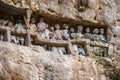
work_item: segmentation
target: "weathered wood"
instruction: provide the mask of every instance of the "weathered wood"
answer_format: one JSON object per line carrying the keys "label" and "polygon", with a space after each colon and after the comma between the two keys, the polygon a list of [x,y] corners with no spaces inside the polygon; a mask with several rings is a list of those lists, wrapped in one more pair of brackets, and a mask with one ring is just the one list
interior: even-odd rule
{"label": "weathered wood", "polygon": [[67,46],[68,50],[68,53],[71,54],[76,54],[73,49],[73,47],[71,41],[68,41],[68,48]]}
{"label": "weathered wood", "polygon": [[[70,40],[72,44],[74,44],[83,45],[86,53],[88,56],[90,52],[90,47],[89,43],[90,45],[90,40],[88,39],[80,38],[82,39]],[[72,50],[72,49],[73,48],[69,49]]]}
{"label": "weathered wood", "polygon": [[109,47],[108,43],[98,42],[96,42],[90,41],[90,45],[93,46],[95,46],[107,48]]}
{"label": "weathered wood", "polygon": [[[107,43],[100,42],[90,41],[91,40],[80,38],[82,39],[70,40],[66,41],[62,40],[58,40],[46,39],[42,39],[37,35],[39,35],[38,32],[33,32],[29,30],[22,30],[24,29],[21,30],[11,29],[8,27],[0,27],[0,32],[4,32],[5,34],[5,39],[6,37],[5,41],[10,42],[11,38],[11,33],[12,35],[21,36],[25,36],[26,40],[25,41],[25,45],[27,46],[31,46],[31,37],[34,37],[35,39],[35,44],[37,44],[41,45],[41,44],[59,47],[66,47],[69,54],[75,54],[74,50],[73,49],[72,44],[74,44],[83,45],[86,53],[88,55],[90,55],[90,46],[95,46],[100,47],[109,48],[109,44]],[[110,51],[107,52],[110,53]]]}
{"label": "weathered wood", "polygon": [[3,27],[0,27],[0,32],[7,31],[7,28],[5,26],[1,26]]}
{"label": "weathered wood", "polygon": [[27,29],[27,33],[25,37],[26,37],[25,40],[26,38],[25,42],[25,45],[30,47],[31,45],[31,39],[29,31]]}
{"label": "weathered wood", "polygon": [[17,29],[12,29],[11,32],[12,35],[21,36],[25,36],[27,33],[27,31],[22,29],[18,30],[19,29],[15,30]]}
{"label": "weathered wood", "polygon": [[90,45],[86,44],[84,47],[87,57],[88,56],[90,55]]}
{"label": "weathered wood", "polygon": [[80,44],[85,45],[90,43],[90,40],[89,39],[85,39],[81,38],[82,39],[70,40],[72,44]]}
{"label": "weathered wood", "polygon": [[34,32],[30,30],[29,31],[30,35],[33,37],[37,37],[38,33],[39,32]]}
{"label": "weathered wood", "polygon": [[6,40],[7,42],[11,42],[11,32],[10,27],[7,27],[6,36]]}
{"label": "weathered wood", "polygon": [[68,41],[61,40],[57,40],[47,39],[41,39],[37,37],[37,40],[34,42],[37,44],[43,44],[55,46],[60,46],[58,47],[63,46],[61,47],[66,46],[64,47],[68,46]]}

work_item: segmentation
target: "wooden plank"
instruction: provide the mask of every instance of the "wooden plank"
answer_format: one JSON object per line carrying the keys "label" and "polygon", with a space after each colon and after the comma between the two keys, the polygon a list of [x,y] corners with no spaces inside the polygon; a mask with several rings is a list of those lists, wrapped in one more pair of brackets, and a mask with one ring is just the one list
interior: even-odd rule
{"label": "wooden plank", "polygon": [[109,47],[108,43],[98,42],[96,42],[90,41],[90,45],[93,46],[95,46],[107,48]]}
{"label": "wooden plank", "polygon": [[20,30],[12,29],[11,32],[12,35],[21,36],[25,36],[27,33],[27,31],[22,29]]}
{"label": "wooden plank", "polygon": [[70,40],[72,44],[82,44],[83,45],[91,43],[90,42],[90,40],[88,39],[80,38],[82,39]]}
{"label": "wooden plank", "polygon": [[62,46],[60,47],[66,46],[64,47],[68,46],[68,41],[61,40],[57,40],[47,39],[41,39],[37,37],[37,40],[34,42],[37,44],[43,44],[55,46],[60,46],[58,47]]}
{"label": "wooden plank", "polygon": [[39,32],[34,32],[29,30],[30,35],[33,37],[37,37],[38,33]]}
{"label": "wooden plank", "polygon": [[6,36],[6,40],[7,42],[11,42],[11,32],[10,27],[7,27]]}
{"label": "wooden plank", "polygon": [[73,49],[73,45],[72,45],[71,41],[68,41],[69,45],[68,43],[68,53],[71,54],[76,54]]}
{"label": "wooden plank", "polygon": [[0,27],[0,31],[3,32],[3,31],[7,31],[7,28],[5,26],[1,26],[3,27]]}

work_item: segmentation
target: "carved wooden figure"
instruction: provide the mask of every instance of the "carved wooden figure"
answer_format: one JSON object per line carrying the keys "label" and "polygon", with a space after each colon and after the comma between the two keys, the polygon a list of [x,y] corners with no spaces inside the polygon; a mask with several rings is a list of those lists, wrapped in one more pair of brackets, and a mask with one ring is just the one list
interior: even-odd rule
{"label": "carved wooden figure", "polygon": [[85,37],[84,36],[82,33],[83,29],[83,26],[79,25],[77,28],[77,35],[78,39],[81,38]]}
{"label": "carved wooden figure", "polygon": [[98,32],[99,34],[99,29],[95,28],[93,31],[92,38],[93,41],[99,41],[99,37]]}
{"label": "carved wooden figure", "polygon": [[106,38],[104,33],[104,29],[102,27],[100,30],[100,36],[99,34],[100,41],[105,42],[106,42]]}
{"label": "carved wooden figure", "polygon": [[50,39],[53,39],[55,35],[55,34],[54,30],[55,32],[54,27],[50,27],[50,34],[49,35]]}
{"label": "carved wooden figure", "polygon": [[37,28],[35,24],[35,18],[31,18],[31,22],[29,26],[29,29],[34,32],[38,29]]}
{"label": "carved wooden figure", "polygon": [[91,39],[91,37],[90,28],[87,27],[85,31],[84,37],[87,39]]}
{"label": "carved wooden figure", "polygon": [[63,37],[63,32],[64,31],[60,30],[60,26],[61,25],[57,24],[55,26],[56,31],[55,29],[55,34],[54,39],[59,40],[63,40],[62,35]]}
{"label": "carved wooden figure", "polygon": [[84,11],[88,6],[88,0],[78,0],[78,10],[80,11]]}
{"label": "carved wooden figure", "polygon": [[64,40],[68,40],[70,37],[68,30],[68,24],[63,24],[63,29],[64,27],[63,34],[63,38]]}
{"label": "carved wooden figure", "polygon": [[74,28],[70,28],[70,38],[72,39],[76,39],[76,34]]}

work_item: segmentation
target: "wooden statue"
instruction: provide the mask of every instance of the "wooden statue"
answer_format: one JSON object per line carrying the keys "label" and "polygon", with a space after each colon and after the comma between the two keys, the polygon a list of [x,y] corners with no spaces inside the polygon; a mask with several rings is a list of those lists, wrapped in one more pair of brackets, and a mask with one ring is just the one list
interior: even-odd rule
{"label": "wooden statue", "polygon": [[78,9],[79,11],[83,11],[87,8],[88,4],[88,0],[78,0]]}
{"label": "wooden statue", "polygon": [[85,31],[84,37],[87,39],[91,39],[91,37],[90,28],[87,27]]}
{"label": "wooden statue", "polygon": [[70,37],[68,29],[68,24],[63,24],[63,29],[64,27],[63,34],[63,38],[64,40],[68,40]]}

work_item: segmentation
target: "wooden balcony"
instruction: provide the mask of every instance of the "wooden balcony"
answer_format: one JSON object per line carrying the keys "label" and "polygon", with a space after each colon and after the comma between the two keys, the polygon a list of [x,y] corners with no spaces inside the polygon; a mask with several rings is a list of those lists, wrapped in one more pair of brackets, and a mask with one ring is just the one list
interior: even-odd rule
{"label": "wooden balcony", "polygon": [[31,42],[31,36],[34,37],[35,43],[35,44],[42,45],[40,44],[45,45],[60,47],[66,47],[69,51],[70,54],[74,54],[74,51],[72,47],[73,44],[82,45],[84,46],[85,51],[88,56],[90,52],[90,46],[94,46],[101,47],[109,49],[109,44],[107,43],[97,42],[88,40],[88,39],[81,38],[81,39],[70,40],[64,41],[66,40],[59,40],[45,39],[41,39],[38,35],[40,34],[37,32],[33,32],[29,30],[20,30],[12,29],[9,27],[2,26],[4,27],[0,27],[0,32],[5,33],[5,39],[7,42],[11,42],[11,35],[20,36],[25,36],[26,38],[25,37],[26,41],[25,39],[26,46],[30,46],[29,47],[32,45]]}

